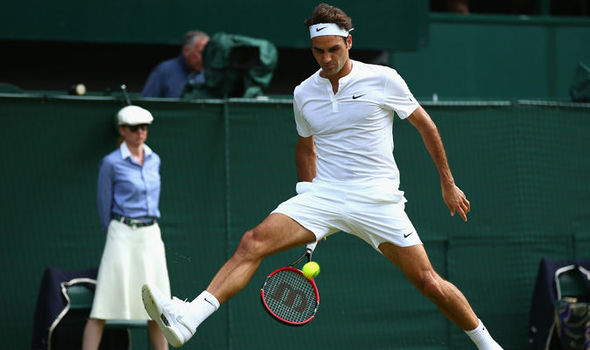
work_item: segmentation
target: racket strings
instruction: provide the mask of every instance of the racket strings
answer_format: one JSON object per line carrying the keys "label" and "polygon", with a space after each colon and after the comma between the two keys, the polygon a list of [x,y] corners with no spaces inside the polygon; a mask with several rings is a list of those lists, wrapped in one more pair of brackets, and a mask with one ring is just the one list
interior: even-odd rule
{"label": "racket strings", "polygon": [[276,273],[268,278],[263,288],[265,301],[270,311],[285,321],[295,323],[300,323],[308,320],[313,317],[317,309],[317,304],[315,288],[310,281],[300,274],[291,270],[284,270]]}

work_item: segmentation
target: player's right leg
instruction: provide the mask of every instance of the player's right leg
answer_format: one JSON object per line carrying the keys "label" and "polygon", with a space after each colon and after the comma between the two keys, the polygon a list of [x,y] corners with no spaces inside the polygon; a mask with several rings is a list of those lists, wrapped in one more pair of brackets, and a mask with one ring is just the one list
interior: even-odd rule
{"label": "player's right leg", "polygon": [[272,213],[262,223],[244,234],[238,247],[232,257],[222,266],[213,279],[206,290],[190,303],[175,298],[171,300],[162,296],[154,287],[146,285],[142,288],[142,295],[146,310],[151,318],[155,321],[170,344],[175,347],[180,346],[190,339],[195,332],[197,327],[223,303],[245,287],[265,257],[281,251],[299,246],[316,240],[316,236],[311,232],[289,217],[278,213]]}
{"label": "player's right leg", "polygon": [[209,285],[207,291],[214,294],[221,304],[244,288],[259,266],[263,258],[273,254],[311,242],[317,239],[314,234],[292,219],[282,214],[274,213],[265,219],[260,225],[244,234],[238,247],[234,254],[218,272]]}

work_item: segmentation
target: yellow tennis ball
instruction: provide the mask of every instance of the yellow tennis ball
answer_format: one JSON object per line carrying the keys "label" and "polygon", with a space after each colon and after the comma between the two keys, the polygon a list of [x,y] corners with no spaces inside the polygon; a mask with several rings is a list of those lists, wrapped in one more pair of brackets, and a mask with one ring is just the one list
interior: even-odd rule
{"label": "yellow tennis ball", "polygon": [[319,264],[314,261],[310,261],[303,266],[302,271],[305,277],[309,279],[312,279],[316,277],[320,272],[320,268]]}

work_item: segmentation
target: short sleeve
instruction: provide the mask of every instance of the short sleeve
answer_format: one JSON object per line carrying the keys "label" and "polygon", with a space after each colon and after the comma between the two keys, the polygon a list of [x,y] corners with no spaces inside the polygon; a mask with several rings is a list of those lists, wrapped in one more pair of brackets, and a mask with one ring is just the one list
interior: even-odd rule
{"label": "short sleeve", "polygon": [[384,90],[384,102],[387,107],[395,111],[401,119],[405,119],[415,111],[419,106],[419,104],[410,91],[406,83],[400,75],[395,70],[391,69],[389,74],[384,75],[386,80]]}
{"label": "short sleeve", "polygon": [[296,125],[297,130],[298,134],[302,137],[308,137],[314,134],[313,133],[308,123],[305,119],[297,103],[297,90],[295,90],[293,101],[293,108]]}

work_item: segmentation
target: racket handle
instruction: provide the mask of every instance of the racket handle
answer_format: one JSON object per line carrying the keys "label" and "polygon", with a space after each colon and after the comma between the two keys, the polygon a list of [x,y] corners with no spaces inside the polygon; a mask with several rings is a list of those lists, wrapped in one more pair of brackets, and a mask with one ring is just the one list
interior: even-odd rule
{"label": "racket handle", "polygon": [[313,242],[312,242],[306,245],[306,250],[304,254],[300,256],[297,260],[290,265],[290,266],[294,266],[300,263],[303,259],[307,257],[307,261],[311,261],[311,257],[315,248],[317,244],[317,241]]}
{"label": "racket handle", "polygon": [[306,246],[306,253],[309,254],[310,257],[316,247],[318,242],[316,241],[314,242],[308,243]]}

